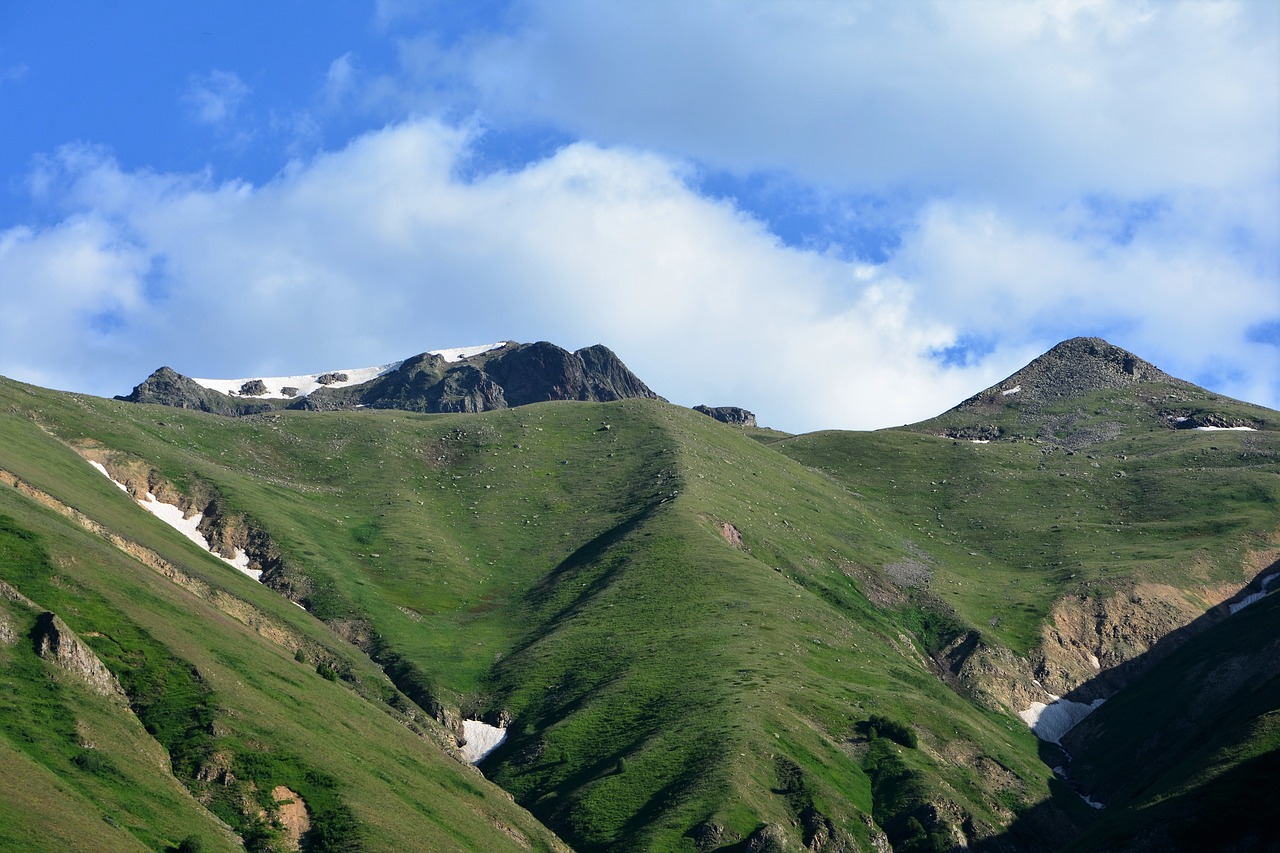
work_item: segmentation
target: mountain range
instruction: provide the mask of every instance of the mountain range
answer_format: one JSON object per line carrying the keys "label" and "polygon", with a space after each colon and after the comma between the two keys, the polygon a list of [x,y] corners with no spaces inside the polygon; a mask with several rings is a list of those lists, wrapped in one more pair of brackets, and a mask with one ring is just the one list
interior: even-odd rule
{"label": "mountain range", "polygon": [[890,430],[785,435],[732,407],[686,409],[661,400],[603,345],[570,352],[545,342],[439,350],[380,367],[297,376],[200,381],[162,367],[125,398],[111,400],[0,383],[0,766],[0,850],[341,850],[1022,851],[1280,849],[1274,789],[1280,745],[1280,638],[1273,581],[1280,573],[1280,413],[1210,393],[1098,338],[1073,338],[935,419]]}

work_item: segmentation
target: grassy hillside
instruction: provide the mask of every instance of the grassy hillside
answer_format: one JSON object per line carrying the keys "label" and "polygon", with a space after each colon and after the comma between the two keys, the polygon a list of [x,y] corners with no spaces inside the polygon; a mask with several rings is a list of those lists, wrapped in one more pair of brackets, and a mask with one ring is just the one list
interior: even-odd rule
{"label": "grassy hillside", "polygon": [[[967,696],[970,652],[979,647],[1008,667],[979,674],[990,681],[1032,678],[1032,664],[1066,601],[1108,602],[1156,584],[1199,613],[1242,585],[1276,546],[1280,519],[1276,433],[1173,431],[1135,408],[1129,421],[1114,415],[1130,399],[1113,390],[1070,406],[1121,423],[1084,447],[1006,430],[988,445],[938,436],[945,427],[792,437],[732,427],[663,402],[551,403],[474,415],[280,412],[239,419],[55,393],[0,381],[0,469],[182,570],[178,585],[15,490],[0,493],[12,544],[37,550],[0,566],[0,576],[83,635],[131,693],[144,739],[166,749],[175,768],[168,784],[214,831],[220,819],[248,832],[253,812],[239,805],[280,784],[351,822],[362,849],[385,849],[408,837],[441,838],[436,848],[495,849],[514,835],[554,843],[482,778],[448,758],[429,736],[467,716],[509,723],[507,741],[483,764],[485,774],[578,850],[767,849],[786,840],[820,849],[943,850],[962,843],[1005,849],[1053,849],[1098,817],[1040,758],[1043,747],[1012,713],[1030,686],[981,703]],[[83,459],[103,461],[116,477],[217,512],[222,536],[255,543],[269,587],[255,584],[152,518]],[[185,698],[183,708],[147,710],[148,671],[187,681],[158,693]],[[228,805],[200,778],[228,769],[242,783]],[[0,768],[48,753],[10,734]],[[1095,649],[1108,668],[1125,662],[1119,644]],[[74,794],[101,811],[107,794],[67,789]],[[71,747],[54,778],[74,778]],[[152,826],[142,844],[179,839]],[[22,567],[42,560],[59,569],[42,574]]]}

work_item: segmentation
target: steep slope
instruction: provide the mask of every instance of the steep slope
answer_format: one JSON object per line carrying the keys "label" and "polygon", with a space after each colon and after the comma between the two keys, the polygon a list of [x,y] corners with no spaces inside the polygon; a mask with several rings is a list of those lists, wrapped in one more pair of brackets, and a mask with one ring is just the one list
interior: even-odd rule
{"label": "steep slope", "polygon": [[1104,819],[1073,846],[1078,850],[1117,849],[1150,851],[1247,850],[1275,849],[1280,842],[1280,832],[1275,825],[1277,796],[1274,787],[1280,756],[1280,596],[1269,595],[1212,626],[1161,661],[1132,689],[1124,690],[1073,730],[1063,742],[1072,753],[1072,783],[1108,808]]}
{"label": "steep slope", "polygon": [[[1084,703],[1138,687],[1176,647],[1227,618],[1223,603],[1280,554],[1280,448],[1272,412],[1221,399],[1179,381],[1099,381],[1128,362],[1096,342],[1071,356],[1101,359],[1071,368],[1062,354],[1022,376],[1058,376],[1035,406],[992,399],[981,416],[994,438],[983,444],[940,435],[977,417],[968,407],[907,429],[791,437],[735,426],[651,399],[535,403],[480,413],[427,414],[398,411],[277,411],[241,418],[79,397],[0,382],[5,440],[0,467],[48,491],[169,554],[194,551],[87,465],[95,461],[139,498],[149,492],[194,513],[212,546],[228,557],[244,550],[262,586],[197,550],[202,583],[237,589],[239,600],[323,632],[326,666],[401,713],[424,711],[460,738],[463,717],[505,727],[506,740],[480,766],[534,815],[581,850],[858,849],[1055,850],[1100,818],[1051,768],[1066,759],[1056,745],[1037,740],[1018,715],[1061,696]],[[1250,421],[1254,430],[1219,432],[1174,428],[1198,410]],[[401,828],[351,792],[351,810],[363,821],[383,820],[383,844]],[[1063,376],[1095,377],[1069,394]],[[503,393],[523,386],[508,364]],[[371,660],[397,685],[370,690],[380,678]]]}
{"label": "steep slope", "polygon": [[[5,488],[0,489],[0,637],[6,711],[0,715],[0,762],[7,790],[21,792],[0,806],[0,849],[156,850],[195,836],[208,850],[233,849],[278,850],[290,848],[280,800],[300,802],[311,826],[302,839],[307,850],[401,849],[409,837],[434,850],[558,849],[559,842],[488,783],[441,748],[445,737],[360,654],[299,608],[209,556],[144,511],[39,424],[77,398],[49,397],[4,381],[0,462]],[[59,670],[56,659],[100,659],[118,682],[124,696],[95,693],[72,666]],[[45,623],[63,626],[61,645],[78,644],[76,655],[49,654]]]}
{"label": "steep slope", "polygon": [[[1028,731],[969,703],[933,676],[912,632],[929,618],[911,602],[873,605],[859,589],[858,566],[898,562],[907,556],[860,502],[827,479],[702,414],[648,400],[545,404],[473,415],[417,415],[400,412],[284,412],[239,419],[35,391],[25,410],[132,488],[182,494],[220,518],[269,533],[275,561],[262,578],[368,652],[410,697],[453,728],[461,715],[507,724],[508,740],[483,765],[519,802],[581,849],[706,849],[780,836],[832,850],[911,838],[916,826],[948,839],[994,837],[1017,812],[1044,801],[1054,783]],[[875,734],[865,723],[873,715],[913,723],[920,745],[911,751]],[[109,482],[85,463],[81,469],[138,514]]]}
{"label": "steep slope", "polygon": [[604,401],[636,397],[657,398],[608,348],[598,344],[571,353],[549,343],[518,344],[509,342],[494,345],[428,352],[382,367],[305,376],[231,380],[191,379],[163,366],[121,400],[142,403],[154,403],[227,415],[256,414],[282,408],[332,411],[362,408],[388,408],[422,412],[480,412],[551,400],[585,400]]}

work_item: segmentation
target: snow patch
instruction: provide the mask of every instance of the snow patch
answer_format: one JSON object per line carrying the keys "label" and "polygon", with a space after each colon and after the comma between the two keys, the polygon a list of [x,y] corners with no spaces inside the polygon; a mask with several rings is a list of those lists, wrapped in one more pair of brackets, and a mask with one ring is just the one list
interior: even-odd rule
{"label": "snow patch", "polygon": [[1011,389],[1005,390],[1001,392],[1002,396],[1008,396],[1020,393],[1022,389],[1020,385],[1018,385]]}
{"label": "snow patch", "polygon": [[1192,431],[1257,431],[1255,428],[1246,426],[1220,427],[1210,426],[1203,426],[1199,427],[1194,427]]}
{"label": "snow patch", "polygon": [[1091,666],[1096,670],[1101,670],[1100,662],[1096,655],[1089,653],[1089,659]]}
{"label": "snow patch", "polygon": [[1042,740],[1060,745],[1060,740],[1067,732],[1100,706],[1106,699],[1099,699],[1090,704],[1064,700],[1054,694],[1049,694],[1052,701],[1048,704],[1033,701],[1030,707],[1017,715],[1031,728],[1036,736]]}
{"label": "snow patch", "polygon": [[971,443],[978,444],[986,444],[990,443],[990,440],[979,439],[971,440]]}
{"label": "snow patch", "polygon": [[1268,593],[1273,583],[1280,578],[1280,573],[1273,574],[1263,580],[1259,592],[1252,593],[1239,601],[1229,605],[1229,612],[1233,614],[1246,607],[1264,598]]}
{"label": "snow patch", "polygon": [[[234,558],[227,558],[212,551],[207,539],[197,528],[203,517],[201,513],[196,513],[188,518],[180,507],[159,501],[152,492],[147,491],[145,500],[137,500],[136,503],[204,549],[252,579],[260,582],[261,570],[253,570],[249,568],[249,558],[243,549],[236,548]],[[127,493],[128,489],[126,485],[111,478],[110,474],[102,463],[90,461],[91,465]]]}
{"label": "snow patch", "polygon": [[[323,387],[341,388],[365,383],[400,368],[403,360],[373,367],[336,370],[313,374],[277,377],[248,377],[233,379],[192,378],[192,381],[204,388],[233,396],[240,396],[240,389],[247,382],[260,380],[266,388],[265,394],[249,395],[249,399],[293,399],[306,396]],[[503,347],[508,341],[457,348],[433,350],[429,354],[439,356],[447,362],[452,363]],[[319,378],[328,374],[346,374],[345,380],[321,384]],[[285,388],[293,389],[292,393],[285,394]]]}
{"label": "snow patch", "polygon": [[464,757],[470,764],[477,764],[506,740],[506,729],[490,725],[480,720],[464,720],[462,724],[465,742],[461,748]]}

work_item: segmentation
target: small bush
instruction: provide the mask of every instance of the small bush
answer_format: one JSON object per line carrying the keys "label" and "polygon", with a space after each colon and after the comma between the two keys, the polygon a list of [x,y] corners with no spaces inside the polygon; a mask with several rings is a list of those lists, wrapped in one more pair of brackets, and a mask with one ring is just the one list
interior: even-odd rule
{"label": "small bush", "polygon": [[917,748],[918,740],[916,732],[910,726],[880,715],[872,715],[866,723],[869,738],[883,737],[908,748]]}
{"label": "small bush", "polygon": [[170,849],[179,853],[203,853],[205,848],[202,840],[199,836],[193,835],[189,835],[182,840],[177,846]]}
{"label": "small bush", "polygon": [[78,753],[72,758],[72,762],[82,770],[98,775],[111,775],[117,772],[115,767],[109,758],[97,750],[85,749]]}

